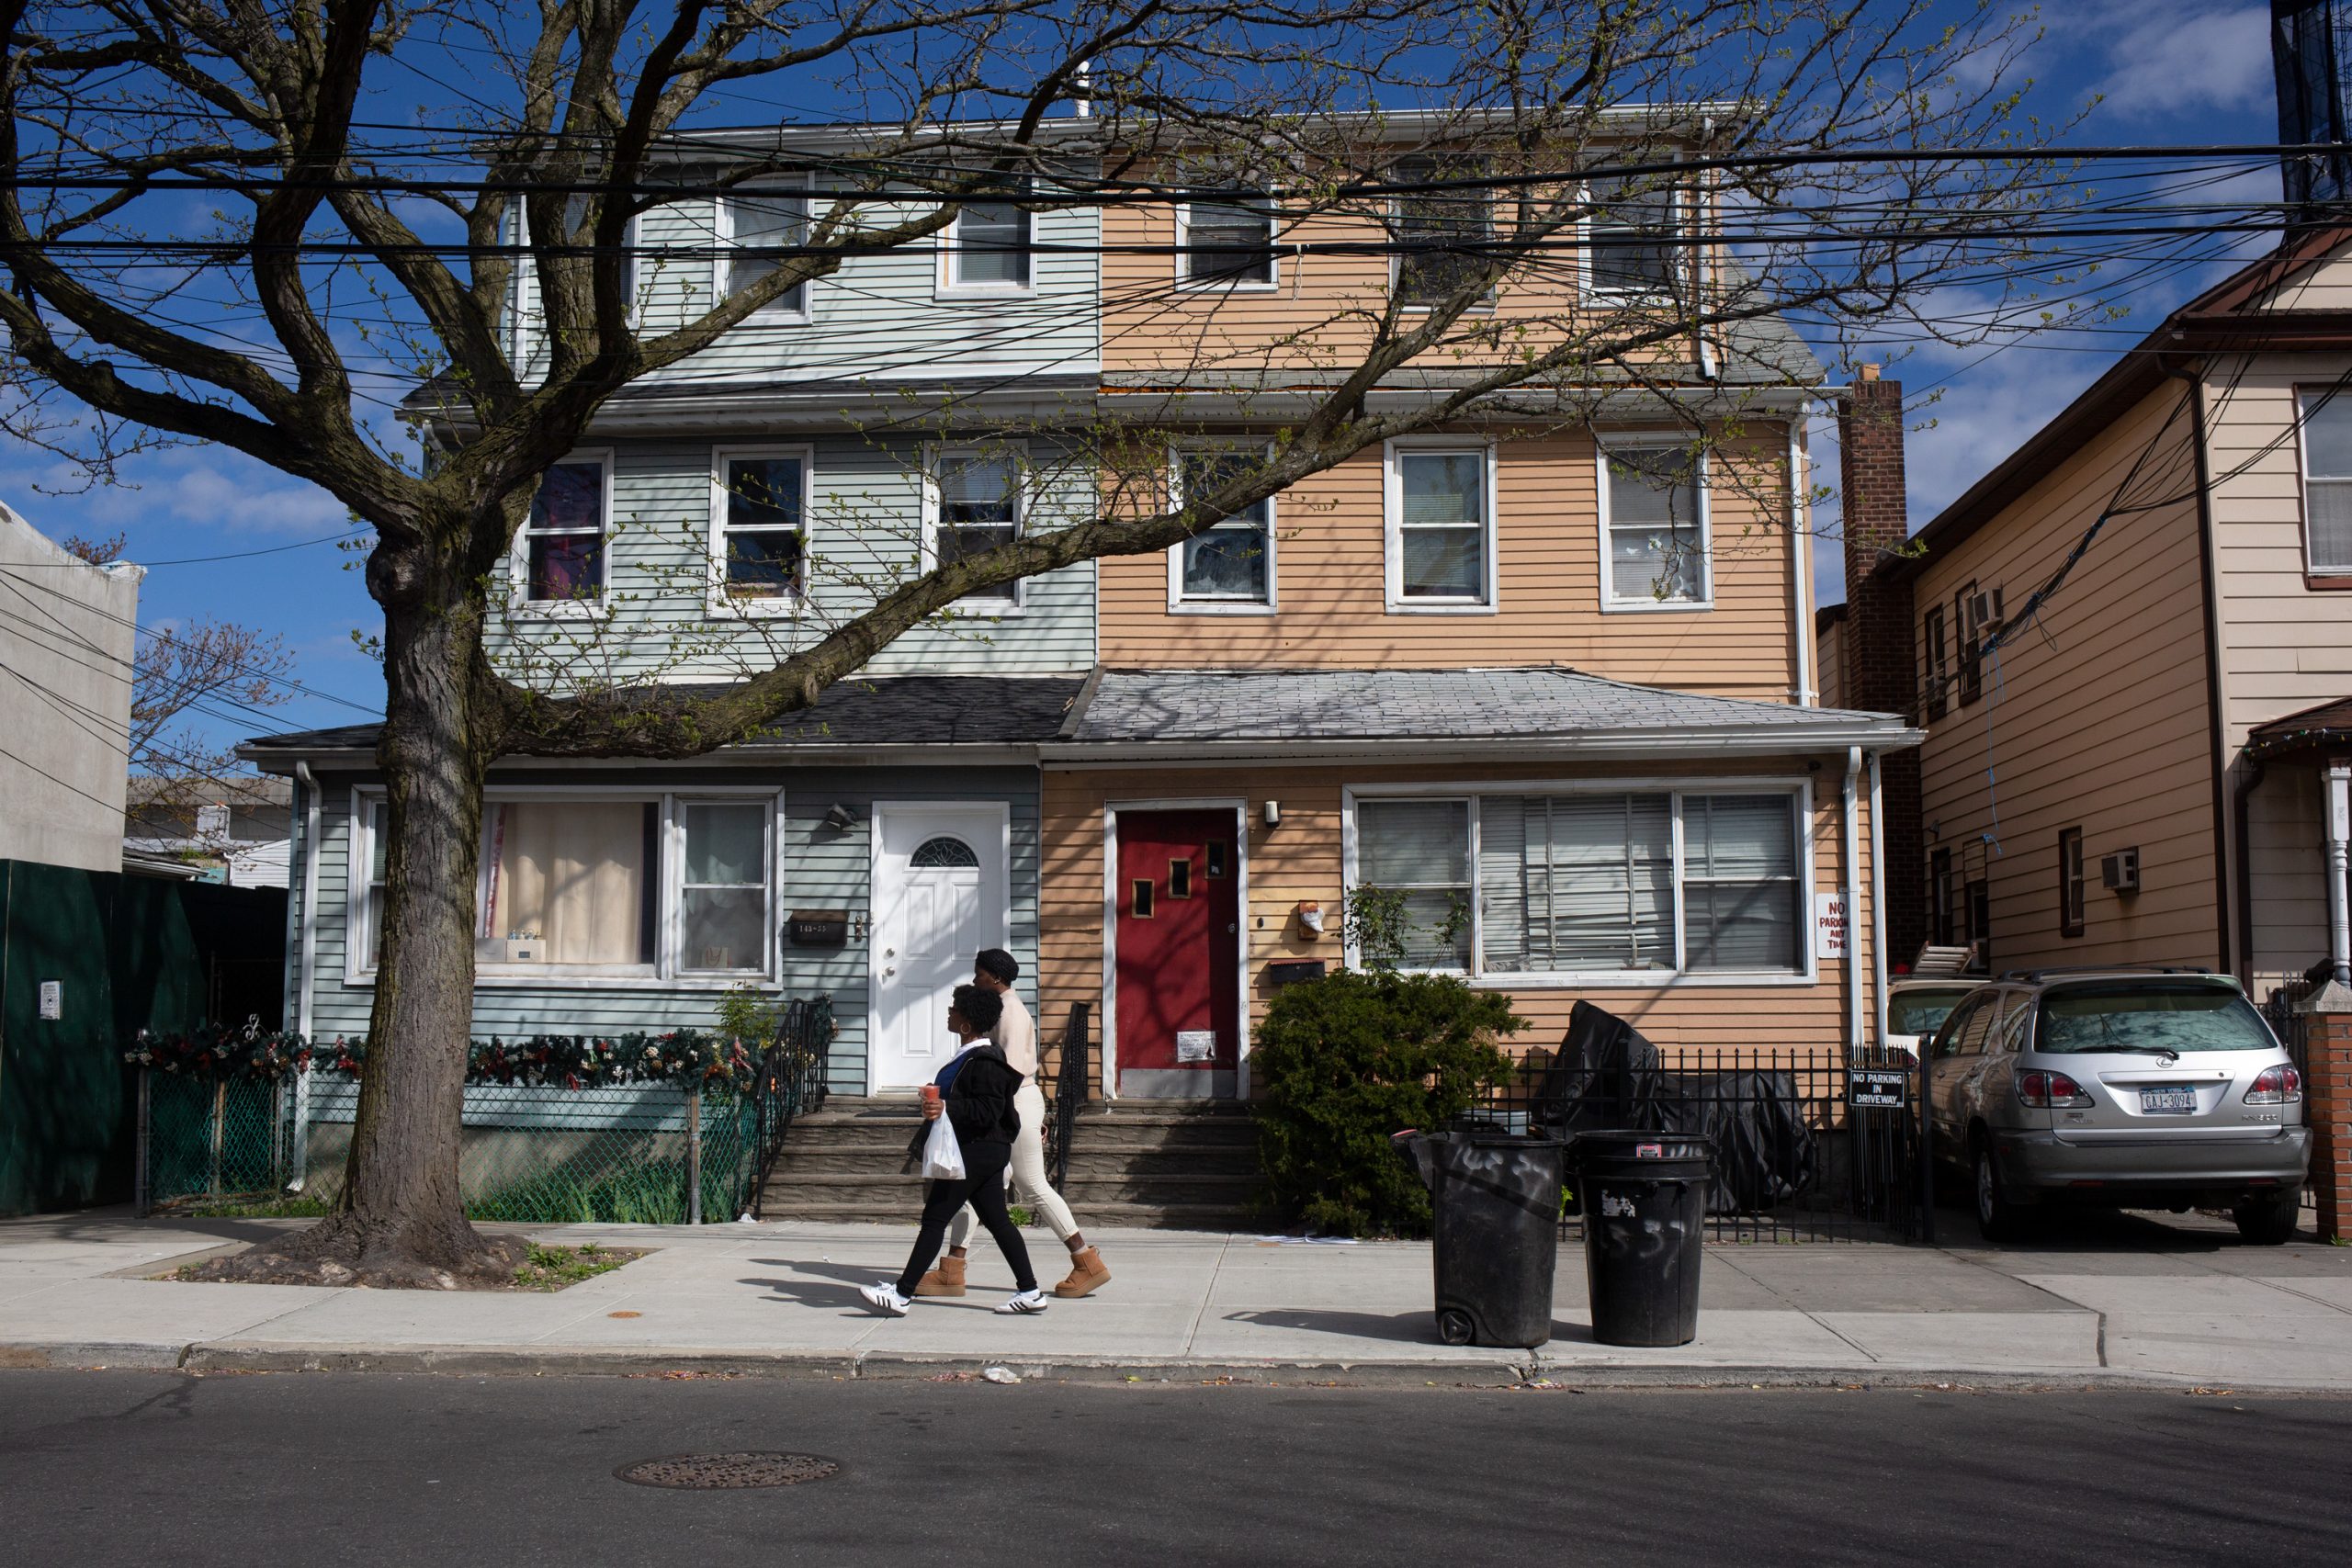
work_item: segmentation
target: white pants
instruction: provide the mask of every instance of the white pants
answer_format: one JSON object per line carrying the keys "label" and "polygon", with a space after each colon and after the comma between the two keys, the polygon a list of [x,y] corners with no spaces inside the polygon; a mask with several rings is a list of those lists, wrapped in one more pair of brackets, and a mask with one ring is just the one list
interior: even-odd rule
{"label": "white pants", "polygon": [[[1067,1203],[1047,1182],[1043,1150],[1042,1131],[1046,1110],[1042,1092],[1032,1083],[1023,1082],[1013,1101],[1022,1125],[1012,1145],[1009,1171],[1010,1182],[1018,1201],[1042,1219],[1059,1239],[1065,1242],[1079,1230]],[[976,1225],[976,1214],[967,1204],[950,1223],[949,1246],[965,1247]]]}

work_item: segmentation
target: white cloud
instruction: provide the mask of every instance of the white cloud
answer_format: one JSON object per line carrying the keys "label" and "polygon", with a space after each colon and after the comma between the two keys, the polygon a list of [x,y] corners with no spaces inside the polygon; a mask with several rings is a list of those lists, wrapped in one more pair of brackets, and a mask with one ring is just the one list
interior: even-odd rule
{"label": "white cloud", "polygon": [[2106,70],[2096,85],[2104,97],[2099,112],[2134,120],[2174,119],[2209,110],[2240,113],[2270,110],[2274,90],[2267,8],[2260,6],[2217,6],[2193,0],[2133,0],[2129,4],[2098,4],[2070,8],[2043,46],[2079,59],[2086,52],[2104,55]]}

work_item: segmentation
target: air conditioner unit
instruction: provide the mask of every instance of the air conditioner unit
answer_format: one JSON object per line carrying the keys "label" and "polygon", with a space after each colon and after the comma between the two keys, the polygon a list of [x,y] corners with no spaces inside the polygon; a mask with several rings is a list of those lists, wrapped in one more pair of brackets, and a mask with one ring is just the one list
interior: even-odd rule
{"label": "air conditioner unit", "polygon": [[2137,893],[2140,889],[2140,859],[2137,848],[2131,848],[2107,854],[2101,858],[2101,882],[2106,888],[2120,893]]}
{"label": "air conditioner unit", "polygon": [[1970,630],[1979,632],[1997,626],[2005,621],[2005,604],[2002,589],[1996,587],[1976,592],[1972,598],[1969,604]]}

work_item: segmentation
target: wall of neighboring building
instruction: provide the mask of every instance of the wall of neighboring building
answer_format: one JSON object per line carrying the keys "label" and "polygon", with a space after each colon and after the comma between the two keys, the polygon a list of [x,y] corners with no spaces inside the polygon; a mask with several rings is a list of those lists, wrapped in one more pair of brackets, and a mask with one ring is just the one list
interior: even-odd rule
{"label": "wall of neighboring building", "polygon": [[[1045,830],[1042,863],[1041,1040],[1057,1046],[1075,1002],[1094,1009],[1093,1038],[1103,1039],[1104,814],[1107,803],[1246,796],[1247,973],[1250,1022],[1261,1018],[1271,993],[1265,966],[1295,958],[1341,963],[1344,895],[1343,790],[1426,782],[1456,793],[1539,793],[1539,783],[1626,779],[1629,788],[1657,789],[1668,777],[1703,788],[1710,779],[1734,778],[1811,788],[1812,892],[1833,893],[1844,886],[1841,789],[1847,758],[1841,753],[1812,758],[1785,757],[1722,762],[1648,761],[1416,764],[1412,766],[1236,764],[1219,768],[1046,769],[1044,781]],[[1747,1049],[1823,1054],[1843,1049],[1848,1024],[1846,961],[1819,957],[1813,980],[1765,985],[1681,979],[1648,984],[1541,985],[1502,973],[1475,982],[1508,993],[1531,1027],[1509,1043],[1514,1051],[1558,1045],[1575,1001],[1585,998],[1627,1020],[1664,1050]],[[1853,923],[1860,964],[1865,1039],[1875,1033],[1869,937],[1871,927],[1869,799],[1866,775],[1857,785],[1856,834],[1862,904]],[[1326,914],[1326,934],[1318,941],[1303,940],[1293,912],[1302,900],[1317,901]],[[1261,812],[1268,799],[1279,802],[1280,822],[1268,829]]]}
{"label": "wall of neighboring building", "polygon": [[81,561],[0,504],[0,667],[13,678],[0,685],[0,726],[7,730],[0,758],[0,857],[105,872],[120,871],[127,785],[127,736],[141,568],[122,563],[102,568]]}
{"label": "wall of neighboring building", "polygon": [[[2192,428],[2181,383],[2166,382],[2087,442],[2055,470],[1965,538],[1939,550],[1913,581],[1917,616],[1942,608],[1949,647],[1957,601],[1966,589],[2001,590],[2011,617],[2054,572],[2116,496],[2169,503],[2115,515],[2030,627],[2008,640],[1983,668],[1981,698],[1962,703],[1956,652],[1944,715],[1929,717],[1921,760],[1927,856],[1950,852],[1959,882],[1985,881],[1994,966],[2131,961],[2221,963],[2211,755],[2206,686],[2204,592],[2197,517]],[[2061,934],[2059,832],[2083,829],[2086,878],[2084,934]],[[2120,896],[2100,886],[2099,857],[2128,847],[2140,851],[2142,892]]]}
{"label": "wall of neighboring building", "polygon": [[1819,705],[1825,707],[1837,708],[1848,706],[1843,605],[1828,606],[1816,614],[1815,639],[1816,682]]}
{"label": "wall of neighboring building", "polygon": [[[2203,384],[2210,446],[2223,729],[2233,796],[2248,772],[2239,754],[2248,731],[2258,725],[2352,694],[2352,588],[2315,586],[2306,569],[2298,389],[2324,390],[2352,370],[2352,355],[2274,353],[2214,362]],[[2327,950],[2321,795],[2309,761],[2282,760],[2269,766],[2246,801],[2252,915],[2250,982],[2257,995],[2317,961]],[[2352,300],[2352,263],[2323,265],[2292,294],[2303,308],[2335,307]]]}
{"label": "wall of neighboring building", "polygon": [[1795,682],[1785,440],[1747,438],[1711,457],[1707,492],[1713,604],[1604,607],[1599,452],[1590,434],[1499,441],[1494,470],[1494,608],[1479,612],[1390,610],[1386,601],[1385,455],[1376,446],[1276,496],[1273,504],[1275,607],[1272,614],[1171,611],[1167,553],[1101,561],[1101,658],[1108,667],[1461,667],[1555,663],[1624,682],[1766,701],[1792,702]]}

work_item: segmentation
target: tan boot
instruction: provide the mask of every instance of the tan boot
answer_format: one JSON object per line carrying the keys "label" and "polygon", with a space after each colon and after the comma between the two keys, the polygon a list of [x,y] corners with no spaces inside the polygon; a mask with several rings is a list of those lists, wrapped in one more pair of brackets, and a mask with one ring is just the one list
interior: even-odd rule
{"label": "tan boot", "polygon": [[1061,1300],[1085,1297],[1110,1281],[1111,1274],[1094,1247],[1090,1247],[1071,1255],[1072,1269],[1068,1277],[1054,1287],[1053,1294]]}
{"label": "tan boot", "polygon": [[913,1293],[916,1297],[963,1297],[967,1292],[966,1269],[967,1260],[948,1255],[941,1258],[935,1267],[924,1274],[916,1285]]}

